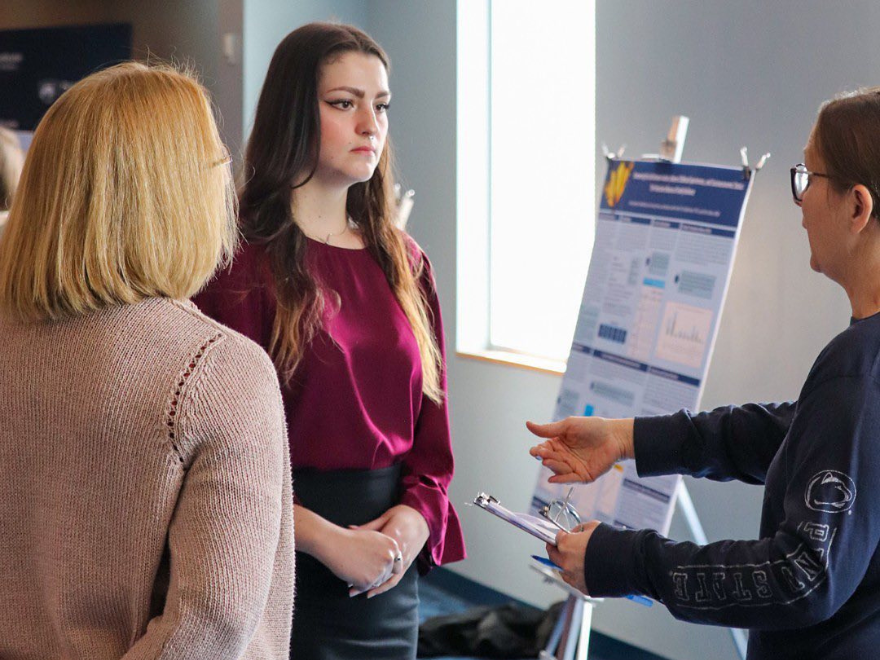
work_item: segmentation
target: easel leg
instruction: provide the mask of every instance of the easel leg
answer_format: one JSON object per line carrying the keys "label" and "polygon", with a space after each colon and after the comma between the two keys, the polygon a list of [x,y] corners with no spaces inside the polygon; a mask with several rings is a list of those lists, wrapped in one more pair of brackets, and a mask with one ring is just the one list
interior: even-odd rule
{"label": "easel leg", "polygon": [[584,600],[576,598],[570,621],[564,654],[561,660],[574,660],[581,634],[581,623],[584,606]]}
{"label": "easel leg", "polygon": [[568,611],[573,603],[570,597],[561,610],[544,650],[539,653],[539,660],[553,660],[555,651],[559,645],[562,635]]}
{"label": "easel leg", "polygon": [[574,596],[569,596],[544,650],[540,652],[538,660],[576,660],[587,660],[592,613],[592,604]]}
{"label": "easel leg", "polygon": [[561,637],[559,645],[556,651],[555,658],[558,660],[571,660],[568,656],[568,650],[573,641],[572,636],[572,631],[577,599],[570,595],[567,600]]}
{"label": "easel leg", "polygon": [[586,602],[582,601],[582,612],[580,622],[580,632],[577,650],[577,660],[587,660],[588,656],[589,642],[590,637],[593,606],[592,602]]}

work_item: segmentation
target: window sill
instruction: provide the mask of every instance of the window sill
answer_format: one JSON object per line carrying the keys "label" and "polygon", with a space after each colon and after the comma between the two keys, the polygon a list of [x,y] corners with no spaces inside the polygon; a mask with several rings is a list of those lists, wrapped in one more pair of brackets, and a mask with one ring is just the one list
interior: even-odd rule
{"label": "window sill", "polygon": [[560,376],[564,374],[567,365],[564,361],[545,358],[527,354],[493,349],[486,349],[474,351],[456,351],[456,357],[503,365],[541,373]]}

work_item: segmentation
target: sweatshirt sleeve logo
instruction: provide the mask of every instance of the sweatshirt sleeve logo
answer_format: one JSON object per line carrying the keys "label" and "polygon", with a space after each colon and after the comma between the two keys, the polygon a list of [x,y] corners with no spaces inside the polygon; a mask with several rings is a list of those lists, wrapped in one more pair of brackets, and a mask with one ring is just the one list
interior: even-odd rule
{"label": "sweatshirt sleeve logo", "polygon": [[833,470],[823,470],[815,475],[808,484],[805,494],[805,502],[807,507],[812,510],[829,513],[839,513],[849,510],[853,505],[856,495],[856,488],[852,479],[847,475],[841,472]]}

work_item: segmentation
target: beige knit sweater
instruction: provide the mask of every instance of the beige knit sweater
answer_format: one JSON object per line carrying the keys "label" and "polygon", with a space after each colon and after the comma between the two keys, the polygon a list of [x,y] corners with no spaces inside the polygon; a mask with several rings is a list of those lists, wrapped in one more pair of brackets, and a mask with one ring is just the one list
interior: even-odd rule
{"label": "beige knit sweater", "polygon": [[294,576],[292,498],[284,416],[275,372],[269,358],[250,340],[208,319],[189,303],[155,299],[57,323],[23,324],[0,318],[0,656],[1,660],[89,659],[287,659],[292,611]]}

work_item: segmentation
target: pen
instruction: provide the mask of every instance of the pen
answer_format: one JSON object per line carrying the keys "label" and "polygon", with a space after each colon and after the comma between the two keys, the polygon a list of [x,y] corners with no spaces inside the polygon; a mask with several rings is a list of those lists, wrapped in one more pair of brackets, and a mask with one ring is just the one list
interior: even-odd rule
{"label": "pen", "polygon": [[653,604],[653,602],[650,598],[640,595],[631,594],[624,597],[630,600],[637,603],[650,608]]}
{"label": "pen", "polygon": [[[651,607],[654,603],[650,598],[640,595],[631,594],[624,597],[630,600],[647,607]],[[562,568],[549,559],[536,555],[530,555],[533,559],[544,565],[557,570],[562,570]]]}
{"label": "pen", "polygon": [[557,570],[562,570],[562,568],[549,559],[536,555],[531,555],[532,558],[537,561],[544,565]]}

